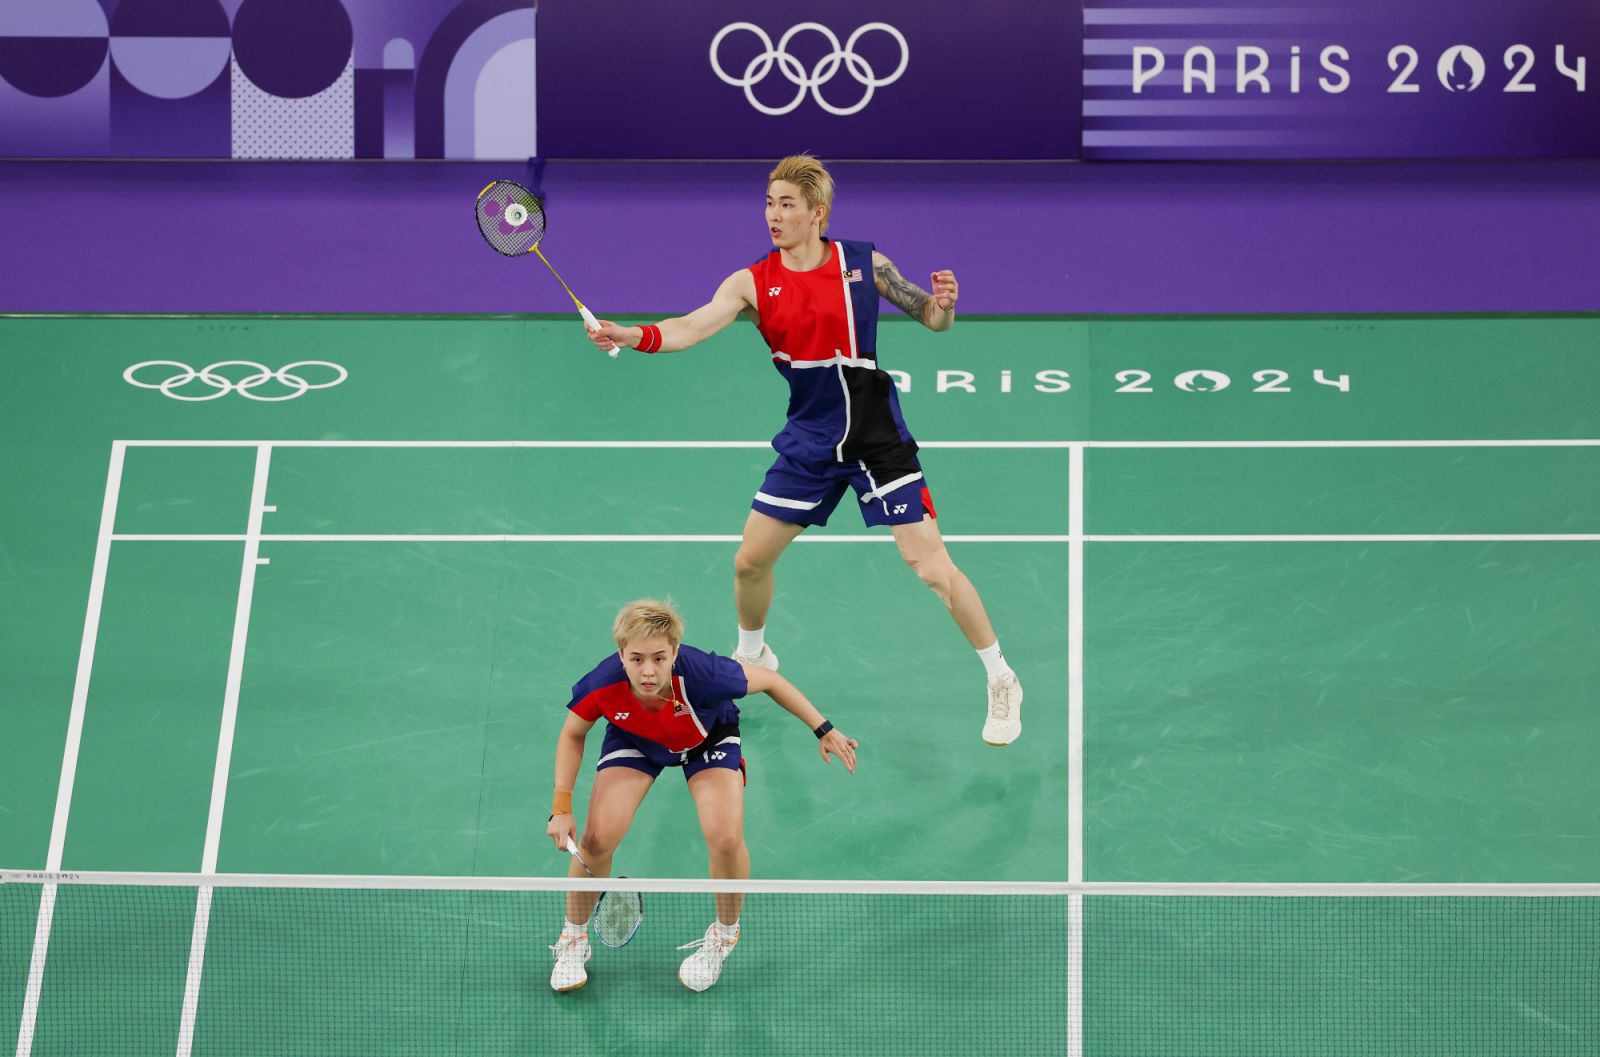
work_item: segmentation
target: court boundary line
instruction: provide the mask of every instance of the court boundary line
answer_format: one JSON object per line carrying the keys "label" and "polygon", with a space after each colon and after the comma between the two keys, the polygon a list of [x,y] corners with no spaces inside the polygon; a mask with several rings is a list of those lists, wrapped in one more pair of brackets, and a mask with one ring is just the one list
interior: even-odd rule
{"label": "court boundary line", "polygon": [[[127,445],[121,441],[112,442],[103,494],[101,512],[67,730],[47,858],[48,869],[59,871],[62,861],[95,654],[97,644]],[[16,1057],[30,1057],[47,960],[56,894],[55,885],[47,885],[41,892],[32,951],[19,1020]]]}
{"label": "court boundary line", "polygon": [[[1251,543],[1340,542],[1600,542],[1600,533],[1519,533],[1267,534],[1067,534],[1019,535],[985,534],[952,534],[941,537],[948,543],[1066,543]],[[463,542],[496,543],[739,543],[742,537],[732,534],[345,534],[284,534],[262,534],[254,538],[266,543]],[[240,542],[251,538],[242,534],[114,534],[112,542]],[[792,542],[805,544],[844,543],[894,543],[892,535],[837,535],[808,537],[802,534]]]}
{"label": "court boundary line", "polygon": [[[263,518],[267,511],[266,496],[272,452],[271,444],[258,446],[247,521],[235,615],[202,857],[202,874],[215,874],[236,728],[243,670],[257,571],[267,560],[260,557]],[[176,1057],[190,1057],[193,1047],[208,932],[213,888],[204,884],[198,889],[176,1048]]]}
{"label": "court boundary line", "polygon": [[[1086,487],[1084,446],[1069,448],[1068,481],[1068,690],[1068,837],[1067,858],[1069,883],[1080,883],[1084,880],[1083,847],[1084,729],[1084,619],[1086,563],[1084,559]],[[1083,953],[1082,937],[1083,899],[1081,893],[1068,896],[1067,971],[1067,1057],[1082,1057]]]}
{"label": "court boundary line", "polygon": [[[981,441],[918,441],[919,449],[940,450],[1160,449],[1429,448],[1562,447],[1600,447],[1600,438],[1483,438],[1477,439],[1377,439],[1349,440],[1327,439],[1269,440],[1138,441],[1120,440]],[[771,449],[771,441],[601,440],[315,440],[279,439],[237,440],[128,439],[112,442],[129,447],[257,447],[268,444],[276,448],[398,448],[663,449]]]}
{"label": "court boundary line", "polygon": [[[737,543],[742,539],[738,534],[357,534],[274,533],[259,535],[260,541],[271,543],[453,542],[526,543]],[[115,534],[112,542],[241,542],[249,537],[241,534],[130,534]],[[1069,536],[1054,534],[1020,535],[943,535],[945,542],[966,543],[1060,543],[1069,541]],[[798,536],[794,542],[809,544],[836,543],[895,543],[893,535],[846,535]]]}

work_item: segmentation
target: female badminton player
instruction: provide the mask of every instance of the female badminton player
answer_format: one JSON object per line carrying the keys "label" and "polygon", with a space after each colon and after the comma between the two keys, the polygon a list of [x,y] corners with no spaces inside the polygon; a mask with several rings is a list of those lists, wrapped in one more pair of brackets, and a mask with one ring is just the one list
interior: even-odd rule
{"label": "female badminton player", "polygon": [[[647,599],[631,602],[619,612],[612,630],[617,649],[575,684],[555,753],[555,789],[547,832],[558,848],[565,848],[576,832],[571,801],[588,731],[603,717],[607,721],[577,860],[570,863],[569,876],[610,876],[612,859],[646,793],[665,767],[682,767],[708,848],[711,878],[749,878],[750,860],[743,833],[744,767],[736,699],[762,691],[813,730],[824,763],[836,756],[853,774],[858,744],[830,724],[800,691],[776,672],[702,651],[682,643],[683,622],[671,604]],[[738,939],[742,892],[716,895],[716,917],[679,969],[679,980],[693,991],[704,991],[716,982]],[[558,992],[576,989],[587,982],[586,962],[592,953],[586,929],[599,894],[573,891],[567,895],[567,919],[554,951],[551,987]]]}

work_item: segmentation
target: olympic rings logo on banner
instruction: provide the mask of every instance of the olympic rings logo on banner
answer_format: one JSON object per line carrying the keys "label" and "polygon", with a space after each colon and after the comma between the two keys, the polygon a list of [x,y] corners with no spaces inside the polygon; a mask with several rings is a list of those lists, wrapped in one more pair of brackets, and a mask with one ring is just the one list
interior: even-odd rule
{"label": "olympic rings logo on banner", "polygon": [[[817,22],[803,22],[792,27],[784,33],[775,46],[770,36],[758,26],[747,22],[736,22],[723,27],[712,39],[709,52],[712,69],[724,83],[743,89],[748,101],[757,111],[770,116],[786,115],[800,106],[808,90],[819,107],[835,116],[850,116],[863,110],[872,99],[875,90],[893,83],[905,73],[909,60],[909,46],[901,32],[887,23],[873,22],[858,27],[842,45],[834,32]],[[870,64],[854,50],[859,40],[873,30],[889,34],[900,47],[900,62],[889,75],[880,78]],[[725,71],[718,60],[719,48],[726,37],[739,29],[754,33],[763,49],[746,66],[741,77],[734,77]],[[852,106],[836,106],[823,97],[820,87],[833,79],[841,68],[866,89],[863,97]],[[795,36],[805,30],[822,34],[831,49],[808,71],[801,61],[788,53],[788,46]],[[784,105],[775,107],[764,104],[755,95],[754,86],[767,78],[774,68],[797,89],[795,96]]]}
{"label": "olympic rings logo on banner", "polygon": [[[122,374],[126,382],[137,387],[158,390],[171,399],[188,402],[202,402],[216,399],[233,392],[258,402],[281,402],[297,398],[309,390],[330,388],[343,382],[348,376],[347,369],[336,363],[318,360],[296,361],[275,370],[255,361],[243,360],[218,361],[198,370],[182,362],[165,360],[149,360],[131,366]],[[295,373],[295,369],[308,366],[329,368],[337,374],[331,380],[313,383]],[[143,381],[135,377],[136,372],[155,367],[170,367],[176,370],[161,382]],[[252,391],[274,380],[292,391],[280,395],[261,395]],[[196,380],[212,387],[212,391],[193,395],[180,394],[176,390]],[[253,372],[237,379],[231,379],[215,372],[226,367],[249,367]]]}

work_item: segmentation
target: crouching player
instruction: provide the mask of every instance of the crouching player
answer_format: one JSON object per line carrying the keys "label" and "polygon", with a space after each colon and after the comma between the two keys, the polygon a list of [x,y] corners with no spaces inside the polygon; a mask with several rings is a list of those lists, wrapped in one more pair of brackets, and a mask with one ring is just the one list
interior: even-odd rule
{"label": "crouching player", "polygon": [[[612,627],[617,650],[574,685],[568,714],[556,746],[554,797],[547,832],[559,849],[576,833],[571,800],[589,729],[603,717],[607,722],[579,849],[594,876],[610,876],[613,856],[657,775],[666,767],[682,767],[709,850],[710,877],[744,879],[751,873],[743,831],[744,769],[735,699],[762,691],[814,731],[825,764],[836,755],[853,775],[857,744],[830,724],[797,688],[776,672],[682,645],[683,621],[669,603],[641,599],[624,606]],[[716,894],[716,918],[679,970],[679,981],[696,992],[715,984],[738,939],[742,893]],[[565,992],[585,985],[591,948],[586,929],[599,893],[568,892],[565,924],[554,951],[551,988]],[[586,876],[582,863],[573,860],[568,876]]]}

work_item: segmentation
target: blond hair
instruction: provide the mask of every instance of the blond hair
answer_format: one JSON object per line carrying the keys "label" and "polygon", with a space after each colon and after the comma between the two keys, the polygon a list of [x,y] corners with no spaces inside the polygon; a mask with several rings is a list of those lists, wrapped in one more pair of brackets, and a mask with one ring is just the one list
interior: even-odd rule
{"label": "blond hair", "polygon": [[807,154],[799,154],[786,157],[778,162],[769,175],[768,184],[780,181],[791,183],[800,188],[808,208],[823,206],[827,210],[820,221],[819,234],[826,234],[834,193],[834,184],[831,176],[819,160]]}
{"label": "blond hair", "polygon": [[628,642],[659,635],[666,638],[675,650],[682,640],[684,625],[682,618],[670,602],[651,599],[640,599],[627,604],[619,612],[613,625],[613,637],[619,649],[625,648]]}

